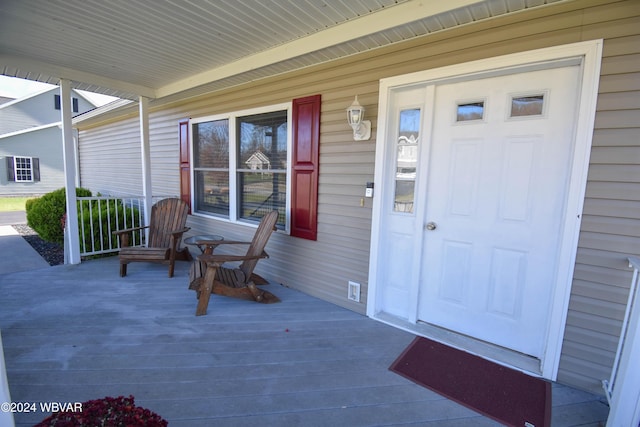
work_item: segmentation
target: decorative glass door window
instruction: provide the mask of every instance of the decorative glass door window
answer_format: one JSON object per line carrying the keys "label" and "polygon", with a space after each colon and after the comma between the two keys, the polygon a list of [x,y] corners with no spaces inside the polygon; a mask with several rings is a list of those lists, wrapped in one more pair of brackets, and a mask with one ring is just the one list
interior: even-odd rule
{"label": "decorative glass door window", "polygon": [[460,122],[478,120],[482,120],[484,117],[485,106],[484,105],[484,101],[479,101],[477,102],[469,102],[462,104],[458,104],[457,107],[456,121]]}
{"label": "decorative glass door window", "polygon": [[415,186],[418,156],[418,147],[420,135],[421,113],[421,109],[409,109],[400,111],[398,136],[396,144],[396,162],[394,208],[395,212],[413,213],[415,194]]}
{"label": "decorative glass door window", "polygon": [[535,116],[539,116],[543,114],[544,100],[544,94],[537,95],[511,97],[511,108],[510,117]]}

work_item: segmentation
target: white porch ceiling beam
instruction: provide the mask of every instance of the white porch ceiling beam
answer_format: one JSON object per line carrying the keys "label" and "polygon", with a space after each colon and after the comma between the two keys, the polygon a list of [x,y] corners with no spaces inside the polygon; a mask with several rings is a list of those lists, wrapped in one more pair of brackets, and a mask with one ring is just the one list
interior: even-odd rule
{"label": "white porch ceiling beam", "polygon": [[[84,83],[115,90],[119,92],[131,94],[131,99],[136,100],[138,96],[144,96],[148,98],[156,98],[156,92],[153,88],[129,83],[123,81],[56,65],[48,63],[15,56],[0,54],[0,74],[24,78],[29,74],[31,80],[43,81],[32,77],[39,76],[52,77],[58,80],[63,79]],[[58,84],[58,81],[44,81],[47,83]]]}
{"label": "white porch ceiling beam", "polygon": [[405,3],[374,13],[347,22],[239,60],[229,64],[194,75],[159,88],[156,93],[158,98],[170,95],[202,85],[300,56],[304,54],[333,46],[374,33],[382,31],[425,18],[482,2],[477,0],[457,0],[437,1],[412,0]]}

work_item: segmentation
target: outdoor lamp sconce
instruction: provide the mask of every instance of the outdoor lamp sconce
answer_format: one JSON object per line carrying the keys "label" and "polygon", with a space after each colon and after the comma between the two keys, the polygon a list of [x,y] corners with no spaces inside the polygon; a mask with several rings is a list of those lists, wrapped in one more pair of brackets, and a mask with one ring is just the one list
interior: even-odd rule
{"label": "outdoor lamp sconce", "polygon": [[369,140],[371,135],[371,122],[367,120],[363,120],[365,108],[359,104],[357,94],[354,101],[347,110],[348,124],[353,128],[353,139],[356,141]]}

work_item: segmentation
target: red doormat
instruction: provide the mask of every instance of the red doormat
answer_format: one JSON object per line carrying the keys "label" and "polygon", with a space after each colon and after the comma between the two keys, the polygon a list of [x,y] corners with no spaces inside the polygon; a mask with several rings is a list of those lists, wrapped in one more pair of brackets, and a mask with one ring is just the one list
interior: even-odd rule
{"label": "red doormat", "polygon": [[403,352],[389,368],[393,372],[499,422],[516,427],[550,427],[551,409],[551,384],[544,380],[527,375],[467,353],[422,337],[417,337]]}

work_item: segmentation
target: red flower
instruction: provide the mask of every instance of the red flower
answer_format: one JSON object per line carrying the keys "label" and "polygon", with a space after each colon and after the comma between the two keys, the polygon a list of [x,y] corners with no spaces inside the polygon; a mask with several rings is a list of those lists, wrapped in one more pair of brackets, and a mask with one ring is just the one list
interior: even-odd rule
{"label": "red flower", "polygon": [[112,427],[167,427],[169,423],[158,415],[147,409],[135,406],[133,396],[126,397],[120,396],[116,398],[106,397],[102,399],[92,400],[82,403],[82,412],[76,412],[67,411],[55,413],[45,419],[34,427],[95,427],[99,426]]}

